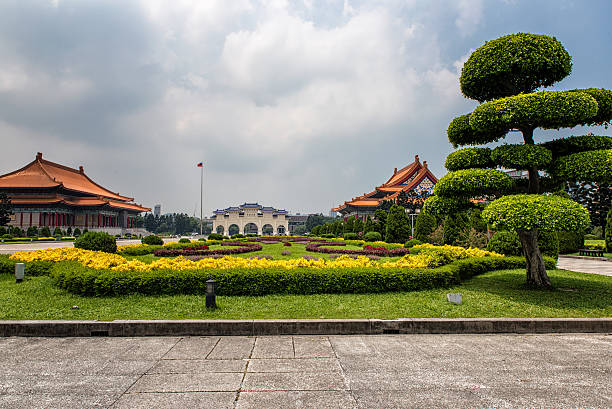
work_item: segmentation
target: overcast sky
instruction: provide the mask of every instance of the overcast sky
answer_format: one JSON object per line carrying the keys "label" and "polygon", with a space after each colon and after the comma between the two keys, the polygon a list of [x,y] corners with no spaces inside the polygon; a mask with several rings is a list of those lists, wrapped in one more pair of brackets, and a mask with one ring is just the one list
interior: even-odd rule
{"label": "overcast sky", "polygon": [[[415,153],[427,161],[437,177],[444,175],[443,160],[452,149],[444,132],[452,118],[471,111],[477,104],[461,95],[458,82],[459,71],[470,52],[488,40],[519,31],[556,35],[573,57],[573,73],[556,88],[601,87],[612,89],[612,33],[610,1],[465,0],[431,1],[278,0],[68,1],[3,0],[0,4],[0,174],[10,172],[33,160],[39,150],[46,159],[75,167],[83,165],[90,178],[112,190],[133,197],[148,208],[160,202],[163,212],[199,213],[200,173],[197,162],[204,161],[204,214],[210,216],[212,210],[251,201],[295,212],[324,212],[387,181],[393,171],[413,161]],[[571,130],[572,135],[589,131],[610,135],[610,131],[595,128]],[[547,132],[541,138],[550,139],[555,133]]]}

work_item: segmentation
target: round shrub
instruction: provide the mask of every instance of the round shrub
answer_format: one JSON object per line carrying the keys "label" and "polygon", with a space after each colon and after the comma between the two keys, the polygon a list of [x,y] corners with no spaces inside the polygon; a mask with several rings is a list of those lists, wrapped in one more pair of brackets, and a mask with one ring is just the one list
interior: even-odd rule
{"label": "round shrub", "polygon": [[491,150],[488,148],[464,148],[449,154],[446,159],[445,166],[447,170],[454,171],[462,169],[477,168],[485,168],[490,167],[494,164],[491,160]]}
{"label": "round shrub", "polygon": [[140,241],[144,244],[151,245],[163,245],[164,243],[162,238],[156,235],[150,235],[145,237]]}
{"label": "round shrub", "polygon": [[359,239],[359,237],[357,233],[351,232],[347,232],[343,234],[343,238],[346,240],[355,240]]}
{"label": "round shrub", "polygon": [[74,243],[74,247],[84,249],[86,250],[99,251],[110,253],[116,253],[117,249],[116,238],[104,232],[88,232],[75,239]]}
{"label": "round shrub", "polygon": [[504,193],[510,190],[514,186],[514,182],[506,173],[493,169],[463,169],[457,171],[451,172],[440,178],[435,186],[434,191],[436,195],[452,198],[459,196],[468,197],[479,196],[489,193]]}
{"label": "round shrub", "polygon": [[597,115],[597,103],[594,98],[584,92],[558,91],[544,91],[535,93],[512,96],[484,103],[476,108],[470,116],[469,123],[472,128],[481,132],[489,130],[498,130],[502,129],[508,131],[512,129],[533,127],[535,123],[539,127],[546,129],[555,129],[580,125],[584,124]]}
{"label": "round shrub", "polygon": [[208,240],[223,240],[223,235],[216,233],[210,233],[208,236]]}
{"label": "round shrub", "polygon": [[470,226],[468,217],[466,213],[458,213],[451,215],[447,216],[444,222],[443,239],[443,244],[455,245],[462,235],[470,230]]}
{"label": "round shrub", "polygon": [[559,242],[557,232],[543,231],[538,231],[538,245],[543,255],[547,255],[551,257],[557,258],[559,254]]}
{"label": "round shrub", "polygon": [[597,115],[590,119],[585,125],[605,125],[609,124],[612,117],[612,91],[605,89],[590,88],[588,89],[578,89],[573,91],[577,91],[589,94],[592,97],[597,101],[598,107]]}
{"label": "round shrub", "polygon": [[[82,234],[80,229],[77,226],[74,231],[73,233],[74,237],[77,237],[81,235]],[[49,234],[45,234],[45,230],[46,228],[48,232],[48,228],[44,227],[41,230],[41,235],[46,237]]]}
{"label": "round shrub", "polygon": [[543,147],[535,145],[522,145],[503,145],[496,148],[492,151],[491,156],[492,161],[496,164],[509,169],[527,169],[533,166],[536,166],[540,168],[548,166],[552,160],[552,152]]}
{"label": "round shrub", "polygon": [[406,248],[411,248],[414,246],[418,245],[423,244],[420,240],[416,239],[411,239],[407,241],[404,246]]}
{"label": "round shrub", "polygon": [[365,233],[363,237],[366,242],[382,241],[382,234],[376,231],[371,231],[366,233]]}
{"label": "round shrub", "polygon": [[182,238],[177,242],[182,243],[190,243],[191,241],[189,239],[185,238]]}
{"label": "round shrub", "polygon": [[447,129],[447,135],[449,140],[454,147],[466,145],[471,145],[484,144],[496,141],[503,138],[506,134],[507,130],[502,129],[495,131],[494,130],[480,131],[476,130],[469,124],[470,114],[466,114],[458,117],[452,120]]}
{"label": "round shrub", "polygon": [[601,150],[582,152],[572,154],[558,158],[555,162],[552,172],[554,176],[563,180],[572,181],[578,181],[589,180],[589,181],[606,183],[612,180],[612,149],[608,150]]}
{"label": "round shrub", "polygon": [[518,33],[504,36],[488,42],[474,51],[464,65],[460,78],[461,91],[467,97],[480,102],[521,93],[531,92],[540,87],[549,86],[561,80],[571,73],[572,66],[571,57],[560,42],[556,38],[543,35],[524,33]]}
{"label": "round shrub", "polygon": [[500,254],[515,256],[520,256],[522,253],[522,247],[518,237],[517,233],[512,231],[498,231],[492,236],[487,245],[486,249],[489,251],[493,251]]}
{"label": "round shrub", "polygon": [[231,237],[233,238],[245,238],[245,235],[241,234],[236,234]]}

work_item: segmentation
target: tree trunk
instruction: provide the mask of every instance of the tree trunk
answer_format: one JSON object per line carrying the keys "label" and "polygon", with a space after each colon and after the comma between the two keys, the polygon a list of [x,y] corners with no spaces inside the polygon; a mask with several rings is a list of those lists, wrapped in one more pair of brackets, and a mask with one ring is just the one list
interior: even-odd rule
{"label": "tree trunk", "polygon": [[537,229],[526,231],[517,231],[526,260],[526,264],[527,284],[539,287],[550,288],[551,286],[550,280],[547,274],[543,258],[537,242],[538,234]]}
{"label": "tree trunk", "polygon": [[[529,177],[528,192],[530,194],[536,194],[540,193],[540,189],[539,185],[540,179],[538,169],[536,166],[532,166],[527,169]],[[521,130],[522,132],[524,141],[526,145],[534,145],[533,134],[533,128],[526,128]]]}

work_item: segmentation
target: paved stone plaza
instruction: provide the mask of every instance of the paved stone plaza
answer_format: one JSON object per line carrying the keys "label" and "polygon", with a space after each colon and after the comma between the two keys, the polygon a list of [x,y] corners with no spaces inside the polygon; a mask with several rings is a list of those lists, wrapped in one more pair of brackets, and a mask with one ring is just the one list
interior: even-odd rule
{"label": "paved stone plaza", "polygon": [[473,407],[612,407],[612,335],[427,335],[224,337],[76,338],[0,338],[0,408],[355,408],[393,408],[416,407],[462,408]]}

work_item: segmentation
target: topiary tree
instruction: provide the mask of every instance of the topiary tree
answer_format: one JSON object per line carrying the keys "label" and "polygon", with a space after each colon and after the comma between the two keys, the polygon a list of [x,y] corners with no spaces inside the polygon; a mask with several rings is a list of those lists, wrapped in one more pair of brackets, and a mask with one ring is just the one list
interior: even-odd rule
{"label": "topiary tree", "polygon": [[389,211],[386,222],[386,228],[385,241],[389,243],[404,243],[409,239],[411,232],[410,224],[404,208],[398,205],[393,205]]}
{"label": "topiary tree", "polygon": [[418,215],[416,219],[415,230],[415,239],[424,242],[428,242],[428,236],[436,229],[438,225],[435,217],[427,213],[422,211]]}
{"label": "topiary tree", "polygon": [[[491,150],[469,147],[450,154],[446,164],[450,172],[439,180],[434,190],[435,196],[425,203],[423,210],[438,217],[444,214],[452,214],[469,207],[474,199],[491,202],[482,212],[482,218],[495,229],[514,231],[518,235],[526,262],[527,284],[543,287],[551,287],[537,239],[540,232],[579,231],[587,227],[589,219],[587,210],[570,199],[547,194],[560,189],[566,181],[590,181],[608,183],[612,178],[612,137],[591,135],[570,137],[539,144],[534,143],[534,130],[568,128],[580,125],[608,125],[612,117],[612,92],[604,89],[586,89],[567,91],[535,91],[541,87],[547,87],[561,80],[571,72],[572,64],[570,55],[556,38],[542,35],[519,33],[489,41],[472,53],[464,65],[460,79],[461,90],[465,96],[481,103],[473,112],[456,118],[449,125],[447,135],[453,146],[481,145],[504,139],[509,132],[521,132],[523,144],[500,146]],[[528,178],[515,180],[495,167],[525,171]]]}
{"label": "topiary tree", "polygon": [[444,244],[456,245],[461,236],[469,231],[470,227],[468,216],[465,212],[461,212],[451,216],[447,216],[444,222],[443,239]]}

